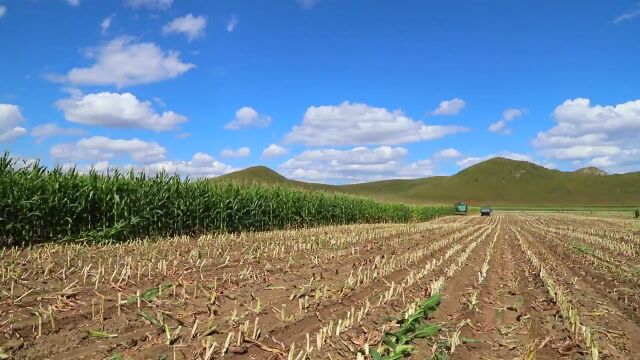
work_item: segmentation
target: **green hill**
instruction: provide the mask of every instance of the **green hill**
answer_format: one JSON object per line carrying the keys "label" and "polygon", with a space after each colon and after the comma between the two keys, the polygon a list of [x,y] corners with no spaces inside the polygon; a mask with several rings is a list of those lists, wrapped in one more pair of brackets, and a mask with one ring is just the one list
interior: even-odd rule
{"label": "green hill", "polygon": [[276,172],[265,167],[255,167],[222,176],[217,181],[239,181],[247,183],[272,184],[298,187],[311,190],[333,191],[375,198],[381,200],[420,204],[430,203],[447,204],[462,200],[475,205],[487,204],[496,205],[503,205],[606,206],[639,205],[640,201],[640,172],[609,175],[598,168],[586,168],[571,173],[548,169],[532,163],[501,158],[494,158],[467,168],[451,176],[439,176],[409,180],[391,180],[345,185],[332,185],[308,183],[287,179]]}
{"label": "green hill", "polygon": [[335,186],[326,184],[310,183],[289,179],[288,179],[270,168],[263,166],[254,166],[238,171],[223,175],[211,180],[214,181],[228,181],[252,185],[254,184],[272,186],[291,186],[311,190],[335,191]]}
{"label": "green hill", "polygon": [[589,175],[604,176],[609,175],[608,173],[598,168],[594,167],[584,167],[573,172],[576,174]]}

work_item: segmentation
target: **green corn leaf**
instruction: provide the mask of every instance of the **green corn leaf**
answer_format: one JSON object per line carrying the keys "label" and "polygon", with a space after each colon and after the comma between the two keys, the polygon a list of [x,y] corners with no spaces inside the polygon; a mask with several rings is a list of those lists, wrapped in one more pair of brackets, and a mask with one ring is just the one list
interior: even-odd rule
{"label": "green corn leaf", "polygon": [[382,356],[380,354],[376,349],[372,348],[369,349],[369,354],[373,359],[374,360],[383,360]]}
{"label": "green corn leaf", "polygon": [[161,322],[154,317],[150,315],[143,311],[140,311],[138,314],[143,318],[153,325],[159,328],[162,328],[162,326]]}
{"label": "green corn leaf", "polygon": [[439,305],[441,301],[441,295],[439,294],[434,294],[433,296],[421,303],[420,308],[427,313],[434,311]]}
{"label": "green corn leaf", "polygon": [[382,343],[388,347],[394,351],[397,345],[395,337],[395,335],[391,334],[385,334],[385,335],[382,340]]}
{"label": "green corn leaf", "polygon": [[394,352],[390,354],[383,359],[388,360],[395,360],[403,358],[404,356],[413,352],[415,348],[414,346],[408,345],[398,345]]}
{"label": "green corn leaf", "polygon": [[90,337],[101,338],[113,338],[118,336],[117,334],[113,334],[105,332],[99,331],[95,331],[91,330],[87,332]]}
{"label": "green corn leaf", "polygon": [[409,317],[405,320],[404,321],[405,324],[412,324],[418,322],[423,319],[426,315],[424,311],[424,310],[421,309]]}
{"label": "green corn leaf", "polygon": [[203,332],[200,336],[201,337],[206,337],[214,334],[219,333],[217,327],[217,325],[214,325],[214,326]]}
{"label": "green corn leaf", "polygon": [[417,329],[415,333],[413,333],[413,338],[423,338],[430,337],[436,335],[440,328],[438,325],[432,324],[427,324]]}
{"label": "green corn leaf", "polygon": [[482,341],[481,339],[469,338],[463,337],[460,339],[462,343],[481,343]]}

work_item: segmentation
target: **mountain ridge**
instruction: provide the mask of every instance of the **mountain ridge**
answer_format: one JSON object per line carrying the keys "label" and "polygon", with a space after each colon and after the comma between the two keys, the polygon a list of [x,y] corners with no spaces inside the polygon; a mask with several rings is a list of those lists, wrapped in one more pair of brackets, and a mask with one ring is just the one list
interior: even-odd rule
{"label": "mountain ridge", "polygon": [[640,171],[624,174],[609,174],[599,169],[590,167],[568,172],[547,168],[529,162],[496,157],[471,166],[449,176],[438,176],[414,179],[394,179],[344,185],[335,185],[312,183],[289,179],[273,170],[263,166],[252,167],[215,178],[211,181],[228,181],[252,184],[290,186],[308,190],[317,190],[342,193],[373,198],[380,200],[419,204],[447,204],[462,200],[473,204],[516,205],[637,205],[640,201]]}

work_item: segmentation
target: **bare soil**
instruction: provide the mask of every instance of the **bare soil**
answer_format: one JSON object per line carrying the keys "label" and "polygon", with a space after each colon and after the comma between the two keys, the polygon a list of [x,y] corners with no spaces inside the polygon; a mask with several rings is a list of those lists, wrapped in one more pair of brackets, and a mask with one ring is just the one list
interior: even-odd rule
{"label": "bare soil", "polygon": [[[531,262],[516,233],[557,285],[564,289],[583,325],[592,329],[601,359],[640,359],[640,273],[635,274],[636,255],[612,250],[609,241],[639,246],[635,228],[626,223],[571,216],[500,214],[490,217],[444,217],[425,224],[389,224],[345,226],[251,234],[174,238],[106,246],[54,245],[0,250],[0,350],[11,359],[205,359],[222,358],[245,359],[311,358],[351,359],[366,346],[377,348],[385,331],[394,329],[393,319],[403,315],[411,304],[430,296],[437,280],[441,279],[442,304],[428,320],[442,327],[436,337],[416,340],[411,358],[428,359],[441,352],[453,359],[550,359],[591,359],[591,351],[580,332],[574,332],[541,278],[540,266]],[[331,324],[333,328],[318,352],[316,334]],[[576,237],[569,240],[558,234],[569,229]],[[581,240],[589,246],[587,251],[575,251]],[[335,325],[349,323],[336,335]]]}

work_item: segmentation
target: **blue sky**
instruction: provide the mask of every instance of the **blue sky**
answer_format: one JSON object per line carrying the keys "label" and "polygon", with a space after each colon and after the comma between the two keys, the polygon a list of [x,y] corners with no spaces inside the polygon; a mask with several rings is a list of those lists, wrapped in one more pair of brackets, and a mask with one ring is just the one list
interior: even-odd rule
{"label": "blue sky", "polygon": [[567,171],[592,164],[611,172],[640,171],[640,3],[633,1],[383,1],[351,0],[203,1],[173,0],[0,0],[0,146],[23,159],[40,158],[46,165],[58,164],[80,168],[132,167],[150,172],[165,170],[195,177],[216,175],[254,165],[266,165],[287,176],[303,180],[336,183],[450,174],[493,155],[522,159]]}

